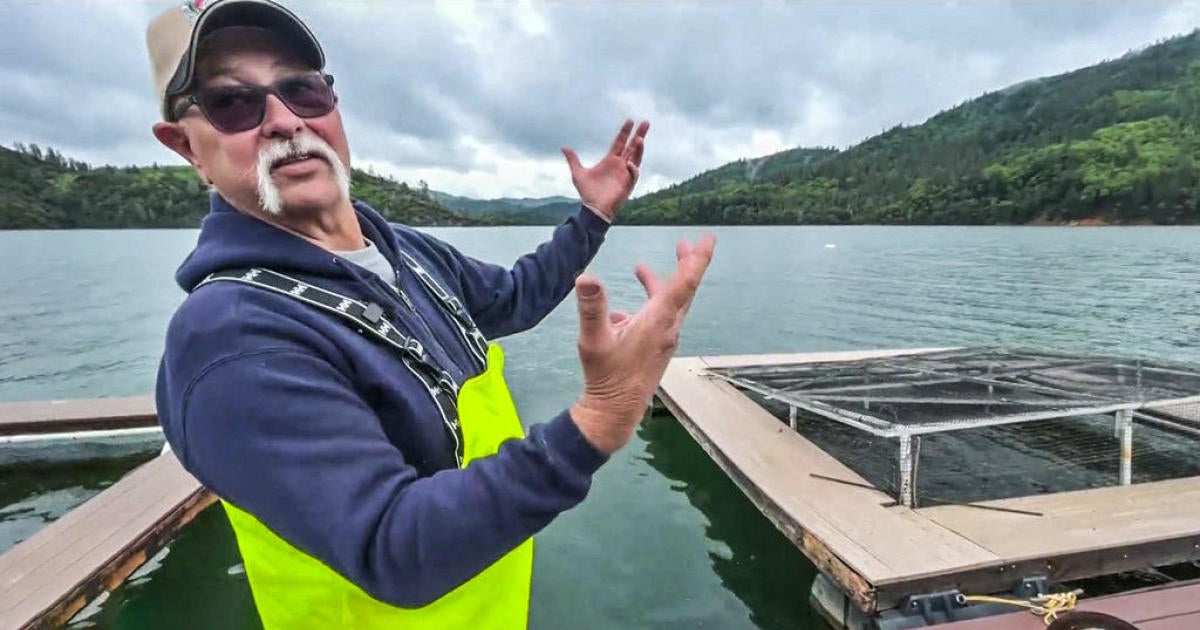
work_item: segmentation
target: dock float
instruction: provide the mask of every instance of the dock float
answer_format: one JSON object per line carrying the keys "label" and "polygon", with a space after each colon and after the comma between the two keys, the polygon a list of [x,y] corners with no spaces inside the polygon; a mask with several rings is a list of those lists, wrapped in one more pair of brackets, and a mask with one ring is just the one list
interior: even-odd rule
{"label": "dock float", "polygon": [[[902,487],[903,497],[877,487],[796,430],[795,410],[790,421],[770,412],[727,376],[738,368],[770,369],[811,364],[886,365],[888,358],[952,357],[953,348],[676,358],[669,365],[657,393],[658,400],[755,505],[822,573],[817,583],[832,583],[854,607],[861,627],[887,627],[879,620],[929,605],[928,599],[955,593],[982,594],[1011,592],[1029,580],[1064,581],[1200,560],[1200,476],[1129,485],[1127,464],[1121,463],[1121,480],[1108,487],[959,504],[913,507],[916,491]],[[1127,443],[1129,431],[1122,430],[1136,404],[1115,405],[1092,399],[1083,407],[1117,415],[1113,443]],[[1194,398],[1169,395],[1180,409],[1194,409]],[[789,401],[821,406],[820,395],[794,397]],[[945,382],[938,374],[926,374],[919,386]],[[913,478],[904,480],[915,484],[916,462],[907,462],[901,449],[899,466],[912,466]],[[871,382],[890,387],[882,370]],[[854,627],[846,617],[832,621]],[[760,391],[770,397],[780,392]]]}
{"label": "dock float", "polygon": [[[215,501],[215,497],[184,469],[172,453],[166,452],[130,472],[126,476],[0,555],[0,628],[26,629],[60,627],[92,600],[115,588],[170,541],[179,530]],[[138,430],[157,423],[152,398],[143,397],[55,402],[7,403],[0,405],[0,435],[18,436]]]}

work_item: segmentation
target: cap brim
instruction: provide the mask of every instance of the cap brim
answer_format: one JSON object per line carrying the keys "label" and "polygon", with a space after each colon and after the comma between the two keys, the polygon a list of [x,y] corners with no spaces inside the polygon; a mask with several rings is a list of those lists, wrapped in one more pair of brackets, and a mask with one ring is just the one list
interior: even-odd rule
{"label": "cap brim", "polygon": [[190,42],[171,81],[167,84],[165,96],[169,97],[180,94],[189,88],[195,76],[196,48],[203,37],[221,28],[233,26],[252,26],[266,29],[276,34],[298,54],[301,60],[318,70],[324,69],[324,54],[314,34],[300,19],[288,10],[272,2],[261,0],[222,0],[201,13],[193,28]]}

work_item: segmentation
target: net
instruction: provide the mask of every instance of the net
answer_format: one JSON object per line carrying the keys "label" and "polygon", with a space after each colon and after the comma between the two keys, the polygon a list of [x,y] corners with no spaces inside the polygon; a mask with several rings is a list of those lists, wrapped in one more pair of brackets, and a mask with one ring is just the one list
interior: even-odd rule
{"label": "net", "polygon": [[1185,364],[1114,357],[1075,356],[1043,352],[971,349],[857,361],[710,369],[711,375],[731,382],[777,417],[902,504],[916,506],[973,502],[1200,475],[1200,458],[1195,457],[1200,438],[1200,370]]}
{"label": "net", "polygon": [[1200,402],[1200,371],[1188,365],[1111,357],[1082,357],[1042,352],[971,349],[854,361],[710,369],[710,373],[745,389],[883,437],[923,434],[995,425],[1112,413],[1118,411]]}

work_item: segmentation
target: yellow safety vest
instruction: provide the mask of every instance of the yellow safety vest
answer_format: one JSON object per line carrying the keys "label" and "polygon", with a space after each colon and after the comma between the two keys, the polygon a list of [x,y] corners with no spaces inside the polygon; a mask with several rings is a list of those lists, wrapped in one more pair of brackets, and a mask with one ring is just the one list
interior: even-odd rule
{"label": "yellow safety vest", "polygon": [[[427,606],[414,609],[400,608],[377,600],[314,557],[304,553],[280,537],[249,513],[222,499],[234,530],[256,606],[265,629],[353,628],[358,629],[392,628],[481,629],[524,629],[527,625],[533,553],[533,538],[527,540],[462,585]],[[493,343],[487,347],[487,370],[465,382],[458,392],[458,411],[464,443],[462,468],[475,460],[495,454],[503,441],[525,436],[503,374],[504,356],[500,346]]]}

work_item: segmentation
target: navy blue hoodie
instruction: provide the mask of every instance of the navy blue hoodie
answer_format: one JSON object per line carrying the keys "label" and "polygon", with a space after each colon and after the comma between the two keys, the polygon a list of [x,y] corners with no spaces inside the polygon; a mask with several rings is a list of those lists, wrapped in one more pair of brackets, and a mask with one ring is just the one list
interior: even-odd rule
{"label": "navy blue hoodie", "polygon": [[236,210],[215,193],[195,248],[176,273],[177,283],[189,294],[170,322],[157,384],[157,407],[167,440],[185,468],[214,493],[253,514],[280,537],[329,566],[379,600],[403,607],[424,606],[469,579],[585,497],[593,474],[607,458],[585,440],[565,410],[547,422],[529,427],[526,439],[507,441],[496,455],[456,469],[453,446],[430,396],[392,349],[358,334],[344,321],[286,296],[231,282],[213,283],[191,292],[208,273],[227,268],[260,266],[298,277],[344,295],[381,304],[397,328],[422,342],[434,361],[462,382],[477,371],[451,321],[397,256],[398,249],[408,253],[463,301],[489,340],[528,329],[544,318],[573,288],[574,280],[596,253],[609,225],[585,208],[556,228],[551,239],[507,269],[468,258],[443,242],[406,227],[391,224],[364,203],[354,204],[362,231],[391,263],[414,307],[410,309],[375,274],[287,232]]}

